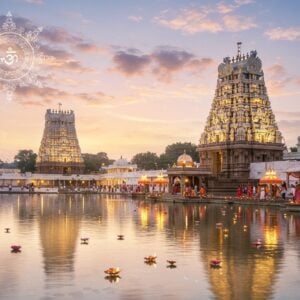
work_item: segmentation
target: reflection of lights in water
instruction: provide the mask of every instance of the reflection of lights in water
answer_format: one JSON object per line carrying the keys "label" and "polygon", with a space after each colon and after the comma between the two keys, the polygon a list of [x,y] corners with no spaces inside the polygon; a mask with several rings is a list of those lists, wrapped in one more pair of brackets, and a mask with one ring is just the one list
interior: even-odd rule
{"label": "reflection of lights in water", "polygon": [[82,210],[84,214],[85,208],[85,198],[86,197],[82,196]]}
{"label": "reflection of lights in water", "polygon": [[165,216],[163,212],[158,212],[156,215],[156,221],[157,227],[159,230],[163,230],[164,226],[165,218]]}
{"label": "reflection of lights in water", "polygon": [[265,243],[268,247],[275,248],[277,247],[278,241],[278,232],[277,227],[272,227],[274,228],[266,228],[264,232],[264,235]]}
{"label": "reflection of lights in water", "polygon": [[141,212],[141,222],[142,226],[147,226],[148,224],[148,212],[147,208],[142,207],[140,210]]}
{"label": "reflection of lights in water", "polygon": [[43,216],[44,206],[44,198],[45,197],[41,196],[41,213]]}
{"label": "reflection of lights in water", "polygon": [[18,214],[19,216],[20,208],[20,196],[18,196],[17,200],[17,204]]}
{"label": "reflection of lights in water", "polygon": [[185,229],[189,228],[188,227],[188,217],[186,213],[185,218]]}

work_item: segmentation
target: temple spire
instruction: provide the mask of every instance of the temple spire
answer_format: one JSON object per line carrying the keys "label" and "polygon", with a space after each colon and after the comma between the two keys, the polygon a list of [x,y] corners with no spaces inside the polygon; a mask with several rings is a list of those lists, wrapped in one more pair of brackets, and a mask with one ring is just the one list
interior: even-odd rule
{"label": "temple spire", "polygon": [[240,57],[241,55],[241,48],[242,42],[237,42],[237,56]]}

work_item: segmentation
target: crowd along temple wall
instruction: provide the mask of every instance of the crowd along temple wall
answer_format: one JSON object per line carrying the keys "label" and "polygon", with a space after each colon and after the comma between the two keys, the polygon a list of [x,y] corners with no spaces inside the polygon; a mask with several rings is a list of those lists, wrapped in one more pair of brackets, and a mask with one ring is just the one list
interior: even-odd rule
{"label": "crowd along temple wall", "polygon": [[273,161],[282,160],[284,146],[282,142],[282,136],[275,121],[275,117],[272,111],[267,93],[261,59],[257,55],[257,51],[251,51],[250,54],[241,54],[241,43],[238,43],[238,51],[237,55],[231,58],[226,56],[218,68],[218,74],[217,85],[211,109],[206,124],[204,131],[201,136],[198,148],[200,159],[200,167],[202,171],[208,171],[214,178],[240,179],[245,181],[249,178],[250,162],[256,162]]}
{"label": "crowd along temple wall", "polygon": [[47,174],[47,173],[54,174],[78,174],[83,173],[84,165],[79,144],[76,133],[75,124],[75,116],[73,111],[64,111],[59,108],[59,110],[55,110],[47,109],[45,117],[45,127],[37,159],[37,172]]}

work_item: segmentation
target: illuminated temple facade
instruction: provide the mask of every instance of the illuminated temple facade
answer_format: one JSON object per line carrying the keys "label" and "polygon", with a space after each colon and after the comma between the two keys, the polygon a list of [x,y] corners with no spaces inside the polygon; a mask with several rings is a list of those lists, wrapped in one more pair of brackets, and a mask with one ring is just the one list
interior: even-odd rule
{"label": "illuminated temple facade", "polygon": [[45,116],[45,126],[37,160],[37,172],[40,173],[63,174],[78,174],[83,173],[84,165],[79,144],[76,133],[75,124],[75,116],[73,111],[54,110],[48,109]]}
{"label": "illuminated temple facade", "polygon": [[284,146],[282,142],[282,136],[275,121],[275,118],[271,108],[264,79],[261,60],[257,55],[257,51],[251,51],[250,54],[241,54],[240,43],[238,43],[238,50],[237,55],[232,58],[226,56],[218,68],[218,74],[217,85],[211,109],[203,132],[200,139],[200,143],[198,149],[200,157],[200,169],[209,173],[216,178],[241,179],[245,180],[249,178],[250,163],[282,160]]}

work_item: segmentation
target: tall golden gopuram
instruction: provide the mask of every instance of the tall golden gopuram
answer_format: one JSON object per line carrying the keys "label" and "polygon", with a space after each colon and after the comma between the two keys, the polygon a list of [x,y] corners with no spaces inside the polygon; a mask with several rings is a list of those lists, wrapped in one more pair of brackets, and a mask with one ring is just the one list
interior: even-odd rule
{"label": "tall golden gopuram", "polygon": [[63,174],[78,174],[83,173],[84,166],[80,148],[76,133],[75,124],[75,116],[73,110],[64,111],[59,108],[59,110],[55,110],[47,109],[45,116],[45,127],[37,159],[37,172],[40,173]]}
{"label": "tall golden gopuram", "polygon": [[206,124],[204,131],[201,136],[198,149],[200,157],[200,167],[202,171],[210,172],[214,180],[209,181],[214,185],[221,187],[220,182],[229,182],[242,181],[246,182],[249,177],[250,165],[251,162],[260,162],[281,160],[283,155],[284,146],[281,133],[278,129],[270,104],[264,79],[261,60],[257,55],[257,51],[252,51],[247,55],[241,53],[241,44],[239,41],[237,55],[234,57],[225,57],[218,68],[218,77],[216,90],[211,109]]}

